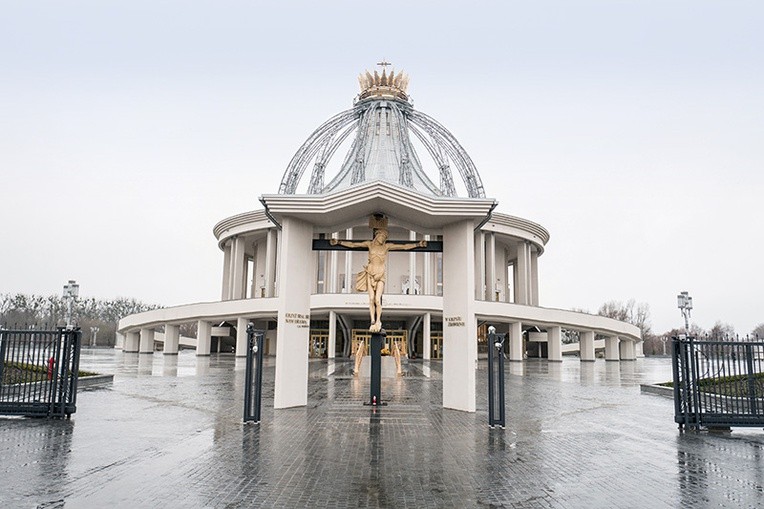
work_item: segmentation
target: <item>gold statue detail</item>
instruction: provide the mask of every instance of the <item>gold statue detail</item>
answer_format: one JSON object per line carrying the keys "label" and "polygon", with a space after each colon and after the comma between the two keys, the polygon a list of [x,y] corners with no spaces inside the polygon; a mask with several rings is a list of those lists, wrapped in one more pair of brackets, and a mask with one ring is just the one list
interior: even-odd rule
{"label": "gold statue detail", "polygon": [[371,323],[370,332],[377,332],[381,331],[382,300],[385,284],[387,255],[388,251],[397,251],[410,250],[419,247],[426,247],[427,242],[423,240],[415,243],[400,244],[388,243],[388,237],[387,218],[378,213],[370,217],[369,225],[373,230],[373,240],[369,240],[360,242],[331,239],[329,244],[352,248],[365,248],[369,251],[368,262],[358,274],[356,280],[356,290],[360,292],[367,291],[369,296],[369,306]]}

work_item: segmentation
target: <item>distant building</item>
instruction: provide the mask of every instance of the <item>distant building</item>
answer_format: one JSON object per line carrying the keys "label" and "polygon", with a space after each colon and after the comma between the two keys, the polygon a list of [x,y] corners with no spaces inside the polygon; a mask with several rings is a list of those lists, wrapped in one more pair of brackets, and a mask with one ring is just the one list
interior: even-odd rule
{"label": "distant building", "polygon": [[[550,235],[540,224],[498,212],[496,200],[486,197],[482,181],[469,155],[450,132],[432,118],[414,109],[407,94],[408,76],[384,70],[360,75],[361,92],[350,109],[335,115],[314,131],[289,163],[277,194],[265,194],[259,199],[263,207],[221,220],[213,229],[223,256],[222,300],[148,311],[124,318],[119,325],[125,352],[152,352],[156,332],[164,328],[164,353],[177,353],[180,323],[198,321],[197,356],[227,349],[244,356],[248,321],[267,331],[266,353],[276,356],[275,408],[306,405],[309,356],[350,357],[356,344],[369,336],[368,294],[354,292],[355,276],[367,261],[366,252],[318,249],[330,238],[364,240],[372,238],[368,217],[378,213],[387,217],[391,241],[429,241],[431,246],[442,246],[442,252],[427,251],[391,252],[388,257],[383,322],[390,341],[398,341],[409,358],[443,359],[443,407],[475,411],[475,366],[480,350],[485,348],[485,327],[488,323],[509,334],[508,355],[513,362],[536,356],[559,362],[562,358],[562,328],[579,331],[581,361],[595,360],[595,335],[600,335],[606,361],[633,360],[641,349],[639,328],[603,316],[539,307],[538,262]],[[460,178],[454,182],[453,169]]]}

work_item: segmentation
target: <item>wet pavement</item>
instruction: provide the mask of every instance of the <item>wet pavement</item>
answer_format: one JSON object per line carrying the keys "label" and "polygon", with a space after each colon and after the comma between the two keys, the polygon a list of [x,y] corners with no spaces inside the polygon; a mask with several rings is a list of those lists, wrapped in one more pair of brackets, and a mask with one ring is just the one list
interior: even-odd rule
{"label": "wet pavement", "polygon": [[478,373],[478,410],[474,414],[442,409],[440,363],[411,362],[403,378],[383,380],[383,396],[390,404],[374,412],[360,403],[368,396],[368,382],[350,376],[350,362],[311,361],[308,407],[273,411],[273,358],[266,361],[262,424],[242,424],[244,361],[227,354],[197,359],[191,351],[175,356],[126,354],[109,350],[84,350],[81,368],[115,375],[112,386],[80,392],[77,412],[69,422],[0,417],[0,508],[202,507],[219,508],[268,507],[474,507],[557,508],[764,507],[764,430],[739,428],[728,434],[680,434],[673,422],[673,403],[669,399],[640,393],[639,384],[669,380],[671,366],[666,358],[617,363],[581,363],[572,357],[559,364],[536,360],[507,364],[507,429],[494,431],[487,427],[486,366],[483,360]]}

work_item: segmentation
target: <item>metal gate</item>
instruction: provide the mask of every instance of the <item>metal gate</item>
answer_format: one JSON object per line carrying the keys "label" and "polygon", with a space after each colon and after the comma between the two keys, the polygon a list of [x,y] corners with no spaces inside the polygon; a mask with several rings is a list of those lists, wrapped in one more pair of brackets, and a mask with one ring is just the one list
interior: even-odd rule
{"label": "metal gate", "polygon": [[697,430],[702,427],[716,427],[727,428],[733,426],[764,427],[764,342],[700,340],[674,337],[672,341],[672,359],[675,419],[680,428],[684,426]]}
{"label": "metal gate", "polygon": [[262,385],[263,353],[263,342],[265,333],[261,330],[255,330],[253,325],[250,323],[247,328],[247,348],[244,399],[244,422],[252,421],[259,424],[261,413]]}
{"label": "metal gate", "polygon": [[37,330],[33,329],[21,330],[0,329],[0,403],[0,414],[59,418],[68,417],[76,411],[76,402],[81,340],[81,332],[79,328],[71,329],[60,328],[52,331]]}

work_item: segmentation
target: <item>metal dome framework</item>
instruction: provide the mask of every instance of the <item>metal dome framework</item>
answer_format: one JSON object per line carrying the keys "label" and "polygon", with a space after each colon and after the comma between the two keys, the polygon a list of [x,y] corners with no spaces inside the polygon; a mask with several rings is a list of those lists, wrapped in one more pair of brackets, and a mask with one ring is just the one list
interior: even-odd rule
{"label": "metal dome framework", "polygon": [[[279,194],[294,194],[308,166],[313,164],[307,194],[324,194],[339,189],[379,178],[370,167],[374,158],[379,158],[380,120],[387,131],[387,137],[392,141],[385,141],[385,150],[393,155],[385,155],[394,161],[386,163],[398,174],[393,176],[389,170],[384,179],[405,187],[437,196],[451,197],[457,196],[452,174],[451,167],[455,166],[459,173],[470,198],[484,198],[485,194],[481,179],[473,162],[462,146],[449,131],[432,117],[413,109],[409,101],[387,96],[370,97],[357,101],[353,108],[344,111],[332,117],[315,130],[293,156],[283,176],[279,189]],[[411,132],[424,146],[436,165],[439,176],[437,185],[433,183],[424,171],[411,141]],[[326,168],[337,150],[353,132],[355,137],[338,173],[326,184]]]}

